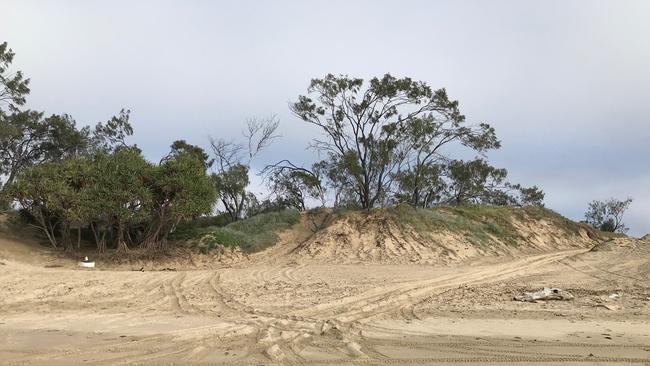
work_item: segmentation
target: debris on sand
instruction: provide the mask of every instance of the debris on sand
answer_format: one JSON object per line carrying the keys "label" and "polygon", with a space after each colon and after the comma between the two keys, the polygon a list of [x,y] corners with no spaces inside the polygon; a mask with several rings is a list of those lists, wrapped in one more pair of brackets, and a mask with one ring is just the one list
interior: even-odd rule
{"label": "debris on sand", "polygon": [[558,288],[549,288],[545,287],[543,290],[536,292],[528,292],[514,297],[514,300],[526,302],[535,302],[539,300],[571,300],[575,297],[568,292]]}
{"label": "debris on sand", "polygon": [[273,361],[280,361],[284,359],[285,358],[285,354],[284,353],[277,344],[275,344],[270,347],[266,349],[265,354],[266,352],[267,357]]}
{"label": "debris on sand", "polygon": [[350,355],[356,358],[363,358],[367,357],[367,355],[361,351],[361,346],[357,343],[352,341],[347,343],[346,344],[346,349]]}
{"label": "debris on sand", "polygon": [[622,307],[618,305],[608,304],[598,304],[594,306],[597,307],[601,307],[611,311],[617,311],[622,310]]}

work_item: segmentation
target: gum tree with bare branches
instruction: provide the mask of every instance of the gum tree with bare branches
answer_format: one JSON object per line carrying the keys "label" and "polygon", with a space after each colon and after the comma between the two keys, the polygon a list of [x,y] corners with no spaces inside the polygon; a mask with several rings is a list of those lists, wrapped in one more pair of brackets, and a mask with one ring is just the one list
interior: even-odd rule
{"label": "gum tree with bare branches", "polygon": [[210,144],[214,158],[214,167],[216,171],[212,176],[221,203],[232,221],[239,220],[245,211],[251,195],[246,189],[250,183],[249,174],[251,161],[274,140],[279,137],[276,132],[280,122],[275,115],[270,117],[263,119],[250,118],[247,122],[246,127],[242,132],[246,142],[229,141],[224,139],[215,139],[210,136]]}

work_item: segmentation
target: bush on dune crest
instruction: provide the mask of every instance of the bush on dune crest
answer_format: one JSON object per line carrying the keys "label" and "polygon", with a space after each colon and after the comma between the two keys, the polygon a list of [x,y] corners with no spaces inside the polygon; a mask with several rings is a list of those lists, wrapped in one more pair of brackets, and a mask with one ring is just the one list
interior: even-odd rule
{"label": "bush on dune crest", "polygon": [[206,252],[220,245],[226,247],[238,247],[246,252],[254,252],[262,250],[276,243],[278,239],[278,233],[283,230],[289,228],[300,220],[300,213],[294,209],[286,209],[284,210],[260,214],[247,219],[234,222],[222,227],[211,227],[205,228],[195,242],[198,248]]}

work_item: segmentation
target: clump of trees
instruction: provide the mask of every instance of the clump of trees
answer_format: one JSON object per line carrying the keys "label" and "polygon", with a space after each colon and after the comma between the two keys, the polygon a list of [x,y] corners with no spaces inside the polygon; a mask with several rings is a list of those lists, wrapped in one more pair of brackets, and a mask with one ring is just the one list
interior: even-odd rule
{"label": "clump of trees", "polygon": [[[193,219],[201,215],[210,213],[216,199],[216,190],[210,178],[206,173],[205,162],[194,154],[174,150],[157,164],[148,163],[136,147],[124,147],[109,152],[104,150],[89,154],[71,156],[65,159],[50,161],[25,169],[18,174],[16,181],[5,186],[3,193],[17,202],[33,219],[53,247],[62,247],[69,251],[80,247],[82,229],[88,229],[92,234],[98,251],[103,252],[110,246],[121,252],[127,251],[129,247],[137,246],[148,249],[164,249],[167,242],[167,238],[182,221]],[[76,239],[72,236],[76,230]]]}
{"label": "clump of trees", "polygon": [[[486,152],[500,148],[500,143],[494,129],[488,123],[468,124],[460,111],[458,102],[450,99],[444,89],[434,90],[425,83],[407,78],[397,78],[388,74],[365,83],[362,79],[328,74],[324,79],[313,79],[305,95],[301,95],[290,106],[291,111],[304,122],[318,127],[324,135],[314,140],[311,147],[326,158],[309,167],[299,166],[287,160],[268,166],[264,171],[275,198],[299,209],[304,209],[307,197],[324,201],[325,190],[329,188],[334,206],[350,206],[364,209],[391,204],[407,203],[416,207],[430,207],[441,204],[542,205],[544,194],[538,187],[524,187],[507,181],[507,171],[490,166],[485,159]],[[473,161],[454,160],[450,152],[453,145],[462,146],[479,155]]]}
{"label": "clump of trees", "polygon": [[2,197],[8,202],[16,202],[33,221],[53,247],[62,247],[69,251],[81,246],[82,231],[90,232],[100,253],[111,247],[120,252],[134,246],[155,250],[164,248],[170,233],[182,222],[211,212],[217,197],[215,186],[206,171],[212,163],[204,149],[181,140],[174,142],[169,153],[156,164],[147,161],[137,146],[128,144],[127,139],[133,134],[129,110],[123,110],[105,123],[99,123],[93,128],[87,127],[77,128],[76,123],[69,115],[52,115],[46,118],[43,112],[21,109],[29,92],[29,79],[25,79],[20,71],[13,73],[9,70],[14,55],[4,42],[0,47],[0,173],[6,177],[2,190]]}
{"label": "clump of trees", "polygon": [[629,208],[633,201],[631,197],[624,200],[620,200],[615,198],[610,198],[609,200],[603,201],[595,200],[589,203],[587,212],[585,214],[585,222],[590,225],[602,231],[609,232],[627,233],[629,229],[623,222],[623,215]]}

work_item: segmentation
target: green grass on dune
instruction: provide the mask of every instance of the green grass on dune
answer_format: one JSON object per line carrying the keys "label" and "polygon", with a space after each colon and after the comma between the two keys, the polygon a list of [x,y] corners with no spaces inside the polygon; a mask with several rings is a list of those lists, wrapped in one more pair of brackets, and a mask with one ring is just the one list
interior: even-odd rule
{"label": "green grass on dune", "polygon": [[230,223],[221,227],[207,227],[199,230],[199,236],[188,241],[195,243],[200,250],[207,252],[220,245],[226,247],[239,247],[245,252],[254,252],[262,250],[276,243],[278,239],[278,233],[283,230],[289,228],[300,220],[300,213],[294,209],[286,209],[284,210],[260,214],[249,218]]}
{"label": "green grass on dune", "polygon": [[[380,209],[373,209],[371,213],[381,212],[393,222],[404,229],[413,230],[423,235],[439,232],[449,232],[464,236],[470,243],[486,249],[498,241],[508,245],[517,246],[524,242],[514,223],[522,223],[542,220],[568,234],[578,235],[581,230],[593,238],[603,238],[620,234],[603,233],[585,224],[574,222],[549,209],[534,206],[520,208],[514,207],[479,205],[457,206],[439,206],[431,209],[415,208],[408,205],[401,205]],[[204,219],[179,228],[172,239],[186,241],[206,253],[218,246],[231,247],[238,247],[245,252],[254,252],[262,250],[278,242],[278,233],[291,227],[299,221],[301,213],[294,209],[287,209],[279,211],[266,213],[226,224],[223,218],[217,217]],[[348,209],[344,210],[331,210],[323,223],[315,230],[320,230],[350,215],[367,215],[366,211]],[[305,214],[315,216],[325,216],[327,209],[312,209]]]}
{"label": "green grass on dune", "polygon": [[482,246],[487,245],[496,239],[508,244],[517,245],[518,236],[515,228],[507,218],[510,214],[509,208],[482,206],[440,206],[432,209],[416,208],[404,205],[388,208],[387,212],[398,225],[411,228],[417,232],[422,234],[447,231],[463,235],[473,244]]}
{"label": "green grass on dune", "polygon": [[225,226],[231,222],[231,220],[228,214],[221,214],[217,216],[202,217],[186,222],[178,226],[176,230],[168,237],[172,240],[181,241],[186,241],[196,239],[204,234],[213,230],[217,227],[221,227]]}
{"label": "green grass on dune", "polygon": [[533,206],[520,208],[516,207],[481,205],[453,206],[439,206],[431,209],[415,208],[405,205],[387,208],[387,212],[399,225],[408,226],[420,233],[448,231],[463,235],[473,244],[481,246],[488,246],[498,240],[506,244],[515,246],[520,244],[522,239],[513,222],[538,221],[543,220],[567,233],[578,234],[580,230],[586,230],[591,237],[603,236],[600,232],[584,224],[574,222],[549,209],[543,207]]}

